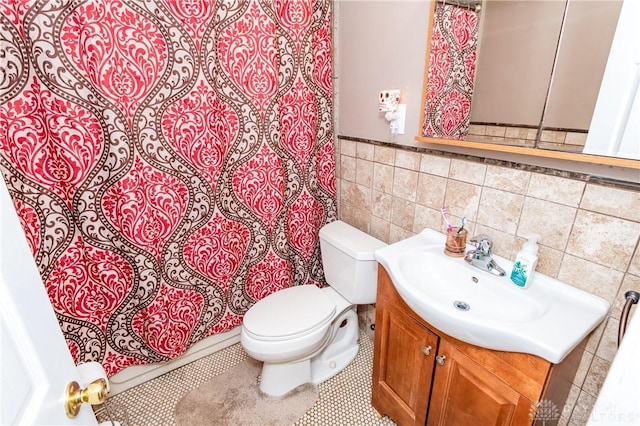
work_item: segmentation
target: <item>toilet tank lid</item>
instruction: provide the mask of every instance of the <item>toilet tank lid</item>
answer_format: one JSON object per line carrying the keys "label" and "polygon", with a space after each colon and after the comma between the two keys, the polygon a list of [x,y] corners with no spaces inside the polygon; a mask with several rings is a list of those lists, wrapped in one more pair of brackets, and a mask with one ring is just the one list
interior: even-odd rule
{"label": "toilet tank lid", "polygon": [[322,227],[319,234],[321,238],[348,254],[355,259],[360,260],[375,260],[374,253],[377,249],[387,246],[387,244],[342,221],[334,221]]}

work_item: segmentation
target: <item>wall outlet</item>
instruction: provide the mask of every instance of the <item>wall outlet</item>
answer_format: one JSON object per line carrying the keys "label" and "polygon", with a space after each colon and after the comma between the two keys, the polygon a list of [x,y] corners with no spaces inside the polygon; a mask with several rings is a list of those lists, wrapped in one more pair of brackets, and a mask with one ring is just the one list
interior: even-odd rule
{"label": "wall outlet", "polygon": [[397,117],[397,134],[401,134],[401,135],[405,134],[406,109],[407,105],[405,104],[399,104],[396,111]]}

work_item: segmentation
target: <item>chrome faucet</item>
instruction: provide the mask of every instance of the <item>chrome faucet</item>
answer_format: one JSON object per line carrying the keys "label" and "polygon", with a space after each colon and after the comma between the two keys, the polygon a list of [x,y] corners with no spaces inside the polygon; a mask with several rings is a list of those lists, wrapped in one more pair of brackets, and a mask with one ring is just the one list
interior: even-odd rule
{"label": "chrome faucet", "polygon": [[482,234],[472,238],[470,242],[476,246],[475,249],[467,251],[464,258],[466,262],[476,267],[487,271],[495,275],[502,276],[506,275],[504,270],[496,264],[492,257],[492,243],[490,239],[487,235]]}

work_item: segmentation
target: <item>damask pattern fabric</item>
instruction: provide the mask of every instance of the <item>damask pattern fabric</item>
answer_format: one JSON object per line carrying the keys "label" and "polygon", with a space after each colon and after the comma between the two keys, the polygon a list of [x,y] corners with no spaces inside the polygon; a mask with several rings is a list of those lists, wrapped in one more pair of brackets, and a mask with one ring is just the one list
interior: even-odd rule
{"label": "damask pattern fabric", "polygon": [[461,7],[437,3],[435,11],[430,45],[431,47],[429,63],[427,92],[422,135],[429,137],[460,139],[467,135],[470,119],[471,103],[475,79],[476,53],[479,20],[477,12]]}
{"label": "damask pattern fabric", "polygon": [[203,338],[239,326],[246,311],[256,301],[277,290],[294,285],[324,283],[318,240],[320,226],[336,219],[334,147],[332,121],[331,0],[206,1],[150,0],[64,0],[54,1],[12,0],[0,2],[0,165],[64,335],[76,362],[100,361],[110,376],[127,366],[169,360]]}

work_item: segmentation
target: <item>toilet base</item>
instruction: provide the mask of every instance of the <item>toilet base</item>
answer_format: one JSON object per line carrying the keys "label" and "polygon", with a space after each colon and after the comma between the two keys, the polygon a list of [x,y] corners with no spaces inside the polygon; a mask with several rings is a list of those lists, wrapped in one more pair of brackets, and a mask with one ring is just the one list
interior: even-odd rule
{"label": "toilet base", "polygon": [[266,394],[273,396],[281,396],[301,385],[307,383],[319,384],[334,376],[352,362],[359,350],[358,339],[358,317],[354,306],[342,313],[336,320],[337,327],[334,331],[334,335],[329,345],[314,356],[297,362],[278,363],[264,362],[260,382],[260,390]]}
{"label": "toilet base", "polygon": [[264,393],[273,396],[281,396],[303,384],[311,382],[311,377],[310,358],[296,363],[269,363],[265,362],[262,369],[259,388]]}

